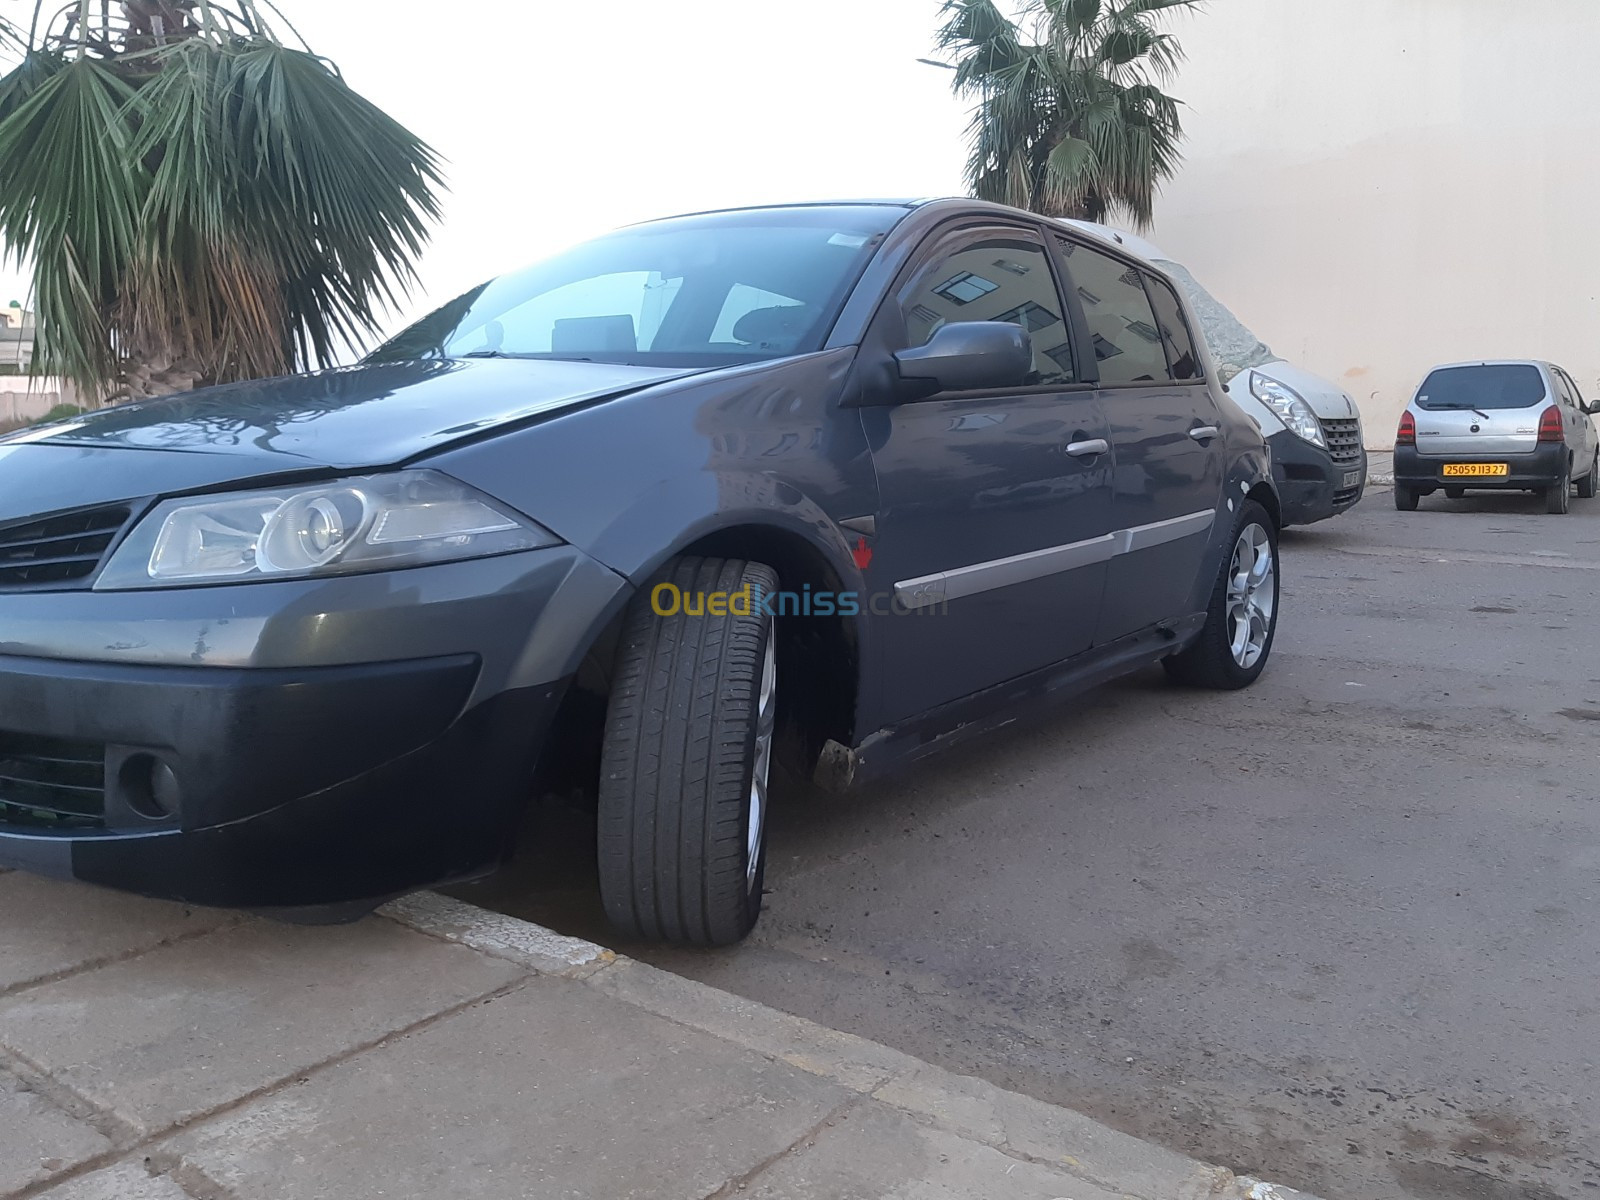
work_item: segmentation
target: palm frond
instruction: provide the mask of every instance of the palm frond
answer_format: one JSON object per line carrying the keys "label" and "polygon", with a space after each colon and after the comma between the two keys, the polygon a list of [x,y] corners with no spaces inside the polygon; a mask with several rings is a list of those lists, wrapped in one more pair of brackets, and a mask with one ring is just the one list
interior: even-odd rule
{"label": "palm frond", "polygon": [[116,376],[117,354],[112,340],[111,316],[134,245],[138,210],[147,184],[146,174],[130,154],[131,132],[126,115],[134,90],[101,62],[87,57],[55,67],[34,63],[43,76],[0,122],[0,161],[8,165],[0,175],[0,236],[17,265],[33,263],[39,330],[34,365],[40,373],[65,375],[93,393]]}
{"label": "palm frond", "polygon": [[1201,0],[1026,0],[1015,20],[1005,18],[991,0],[946,0],[938,44],[955,57],[954,91],[975,101],[969,132],[968,184],[975,194],[1050,214],[1101,217],[1112,207],[1124,209],[1138,226],[1149,224],[1158,185],[1177,169],[1182,135],[1178,103],[1156,85],[1172,76],[1183,55],[1176,37],[1156,24],[1168,13],[1200,7]]}
{"label": "palm frond", "polygon": [[18,263],[33,263],[40,318],[38,368],[68,375],[90,392],[105,394],[126,364],[174,367],[201,381],[229,381],[330,364],[344,348],[370,341],[384,314],[415,281],[414,264],[439,213],[440,161],[434,150],[348,87],[331,62],[278,42],[254,0],[175,2],[160,23],[138,17],[131,6],[101,1],[101,22],[91,29],[77,3],[43,26],[37,49],[0,80],[0,233]]}

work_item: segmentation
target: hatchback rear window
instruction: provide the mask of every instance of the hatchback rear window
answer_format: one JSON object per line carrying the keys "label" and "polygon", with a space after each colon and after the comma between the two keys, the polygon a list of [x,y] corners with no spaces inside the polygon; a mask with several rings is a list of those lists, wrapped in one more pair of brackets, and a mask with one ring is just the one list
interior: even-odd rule
{"label": "hatchback rear window", "polygon": [[1418,407],[1428,410],[1476,409],[1481,410],[1526,408],[1537,404],[1548,398],[1543,374],[1535,366],[1522,364],[1466,366],[1437,369],[1428,376],[1419,390],[1416,401]]}

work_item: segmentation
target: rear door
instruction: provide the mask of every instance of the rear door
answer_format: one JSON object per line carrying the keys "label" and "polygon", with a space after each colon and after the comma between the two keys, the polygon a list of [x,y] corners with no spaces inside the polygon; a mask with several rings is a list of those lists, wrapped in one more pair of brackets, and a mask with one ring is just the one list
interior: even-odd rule
{"label": "rear door", "polygon": [[1135,263],[1064,236],[1060,248],[1087,325],[1098,367],[1100,403],[1110,427],[1113,454],[1112,513],[1119,551],[1108,564],[1107,595],[1095,642],[1104,643],[1186,612],[1221,497],[1224,459],[1220,418],[1179,301],[1169,284]]}
{"label": "rear door", "polygon": [[987,223],[932,234],[905,281],[880,313],[868,340],[891,351],[923,344],[945,322],[998,320],[1018,323],[1030,332],[1035,368],[1026,387],[938,394],[912,402],[864,407],[861,412],[879,482],[881,500],[867,581],[883,667],[885,723],[896,721],[1072,656],[1090,647],[1103,596],[1112,520],[1108,431],[1092,379],[1085,379],[1051,258],[1038,229]]}

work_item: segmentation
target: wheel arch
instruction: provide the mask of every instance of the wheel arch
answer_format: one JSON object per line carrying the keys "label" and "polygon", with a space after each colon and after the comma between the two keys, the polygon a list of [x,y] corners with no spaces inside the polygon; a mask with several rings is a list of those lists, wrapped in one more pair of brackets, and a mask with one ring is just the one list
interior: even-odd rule
{"label": "wheel arch", "polygon": [[[623,600],[601,616],[575,655],[576,667],[538,765],[540,788],[564,792],[587,790],[596,772],[617,646],[631,599],[647,592],[670,562],[688,556],[740,559],[763,563],[775,569],[784,592],[804,593],[859,591],[859,573],[832,560],[828,551],[797,530],[770,520],[748,519],[686,532],[669,547],[652,556],[635,572]],[[860,616],[787,615],[778,621],[780,698],[778,755],[785,769],[807,780],[824,745],[831,740],[853,746],[862,675],[863,624]]]}

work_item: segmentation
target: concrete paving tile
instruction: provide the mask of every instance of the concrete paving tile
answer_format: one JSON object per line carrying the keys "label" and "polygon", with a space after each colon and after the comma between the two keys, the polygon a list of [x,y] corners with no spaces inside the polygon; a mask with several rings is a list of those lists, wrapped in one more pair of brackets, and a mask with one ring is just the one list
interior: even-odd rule
{"label": "concrete paving tile", "polygon": [[111,1141],[89,1125],[69,1115],[25,1087],[8,1073],[0,1070],[0,1197],[8,1196],[26,1186],[35,1185],[113,1148]]}
{"label": "concrete paving tile", "polygon": [[148,1174],[138,1162],[129,1161],[87,1174],[41,1193],[36,1200],[194,1200],[176,1182],[164,1176]]}
{"label": "concrete paving tile", "polygon": [[215,928],[237,917],[227,910],[193,908],[135,897],[105,889],[14,872],[0,873],[0,911],[10,915],[0,926],[0,992],[161,944],[174,938]]}
{"label": "concrete paving tile", "polygon": [[829,1081],[640,1010],[573,981],[545,976],[494,1000],[479,1004],[174,1136],[164,1147],[242,1200],[310,1200],[314,1197],[471,1196],[476,1200],[592,1200],[698,1200],[782,1152],[854,1094]]}
{"label": "concrete paving tile", "polygon": [[149,1134],[195,1116],[523,977],[516,965],[418,934],[385,920],[375,919],[336,928],[300,928],[257,922],[197,938],[0,999],[0,1043],[135,1128]]}
{"label": "concrete paving tile", "polygon": [[921,1124],[889,1106],[869,1102],[858,1107],[758,1175],[738,1194],[751,1200],[1120,1200],[1118,1195],[1093,1186],[1061,1170],[1011,1158],[993,1147]]}

